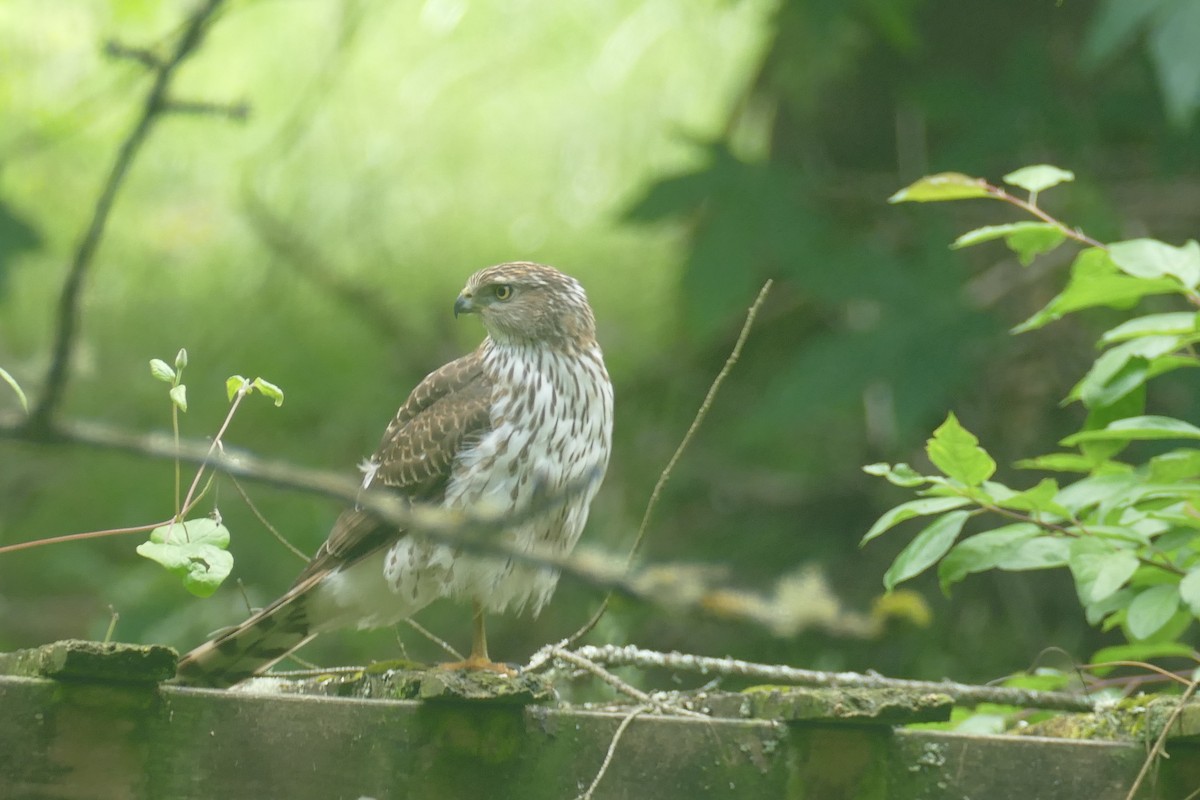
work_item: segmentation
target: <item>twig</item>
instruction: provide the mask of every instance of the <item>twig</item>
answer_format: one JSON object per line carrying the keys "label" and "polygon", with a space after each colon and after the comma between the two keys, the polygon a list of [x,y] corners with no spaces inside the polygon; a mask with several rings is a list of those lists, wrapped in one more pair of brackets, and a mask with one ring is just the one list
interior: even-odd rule
{"label": "twig", "polygon": [[438,646],[446,652],[457,661],[465,661],[464,656],[448,643],[410,617],[403,621],[424,637]]}
{"label": "twig", "polygon": [[638,689],[602,667],[592,659],[580,652],[588,648],[581,648],[577,651],[570,651],[557,646],[550,649],[550,655],[554,658],[574,665],[591,673],[623,694],[662,713],[699,718],[709,718],[704,714],[665,703]]}
{"label": "twig", "polygon": [[105,43],[104,51],[107,56],[114,58],[120,58],[135,61],[150,70],[157,71],[163,69],[163,62],[159,56],[149,48],[135,47],[127,45],[115,39],[111,39]]}
{"label": "twig", "polygon": [[222,103],[207,101],[188,101],[171,99],[164,102],[163,111],[172,113],[215,116],[223,117],[235,121],[242,122],[248,119],[250,111],[249,105],[245,102],[229,103]]}
{"label": "twig", "polygon": [[578,796],[576,800],[591,800],[594,791],[606,773],[612,761],[617,746],[625,731],[636,717],[649,709],[645,706],[638,706],[629,712],[622,720],[615,731],[611,740],[604,759],[594,779],[585,792]]}
{"label": "twig", "polygon": [[1181,697],[1178,704],[1166,721],[1163,728],[1147,756],[1134,782],[1126,796],[1126,800],[1134,800],[1144,780],[1150,769],[1162,752],[1172,727],[1184,709],[1188,701],[1195,693],[1199,684],[1193,680]]}
{"label": "twig", "polygon": [[722,384],[738,360],[758,312],[773,285],[773,281],[768,279],[761,288],[756,298],[749,308],[741,330],[732,350],[718,374],[710,386],[693,420],[680,443],[660,475],[653,489],[627,560],[631,565],[643,540],[653,512],[658,504],[661,494],[675,467],[706,417]]}
{"label": "twig", "polygon": [[984,181],[982,186],[988,193],[1001,200],[1017,207],[1055,227],[1066,237],[1087,245],[1107,249],[1104,244],[1076,229],[1072,229],[1040,208],[1036,204],[1013,195],[1002,188]]}
{"label": "twig", "polygon": [[[636,535],[626,560],[626,568],[631,567],[644,538],[652,515],[659,501],[661,494],[675,467],[706,417],[722,384],[737,362],[758,313],[774,283],[768,279],[761,288],[756,298],[747,311],[747,315],[734,346],[721,369],[711,384],[700,406],[683,438],[661,473],[652,491]],[[567,640],[567,646],[572,646],[595,627],[608,609],[611,598],[611,592],[603,600],[590,619]]]}
{"label": "twig", "polygon": [[143,63],[154,64],[154,81],[146,97],[138,120],[120,147],[96,202],[90,222],[76,249],[60,295],[52,357],[40,396],[30,416],[29,425],[33,430],[44,430],[49,427],[64,394],[72,355],[75,348],[80,314],[80,300],[85,276],[92,263],[103,234],[117,194],[132,163],[157,119],[163,111],[168,88],[177,68],[200,44],[206,24],[221,4],[222,0],[205,0],[188,21],[170,57],[158,64],[156,59],[141,59]]}
{"label": "twig", "polygon": [[115,628],[120,617],[120,615],[112,604],[108,604],[108,609],[110,612],[110,622],[107,628],[103,643],[107,644],[111,641]]}
{"label": "twig", "polygon": [[[1078,669],[1093,670],[1118,666],[1133,667],[1157,673],[1160,679],[1166,681],[1173,681],[1187,687],[1192,686],[1192,681],[1182,675],[1168,671],[1154,664],[1140,661],[1116,660],[1093,664],[1080,665]],[[1094,686],[1100,685],[1098,681]]]}
{"label": "twig", "polygon": [[875,674],[815,671],[779,665],[765,665],[735,659],[703,657],[675,652],[665,653],[646,650],[631,646],[620,647],[610,645],[602,647],[585,646],[577,648],[573,653],[593,663],[615,666],[633,666],[694,672],[706,675],[715,674],[747,677],[778,683],[792,683],[801,685],[880,688],[891,688],[948,694],[959,704],[995,703],[1025,707],[1072,711],[1095,711],[1095,701],[1085,697],[1064,692],[1037,691],[1004,687],[975,686],[948,681],[924,681],[889,678]]}
{"label": "twig", "polygon": [[310,557],[290,542],[270,523],[253,502],[236,478],[231,475],[227,475],[237,492],[250,509],[252,513],[277,541],[304,562],[310,561]]}
{"label": "twig", "polygon": [[64,543],[94,538],[99,538],[130,533],[147,532],[159,527],[170,525],[174,520],[173,518],[159,522],[123,528],[109,529],[70,534],[60,536],[15,543],[10,545],[0,546],[0,554],[4,554],[46,545]]}

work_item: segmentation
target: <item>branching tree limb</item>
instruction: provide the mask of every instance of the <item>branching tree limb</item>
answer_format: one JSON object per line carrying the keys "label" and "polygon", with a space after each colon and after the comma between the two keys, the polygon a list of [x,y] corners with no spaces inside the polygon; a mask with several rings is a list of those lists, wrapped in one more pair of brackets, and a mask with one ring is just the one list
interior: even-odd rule
{"label": "branching tree limb", "polygon": [[120,146],[94,207],[91,219],[75,251],[59,300],[52,357],[39,398],[30,415],[29,426],[36,430],[48,430],[62,400],[70,373],[69,368],[76,342],[80,314],[79,305],[85,278],[104,233],[113,205],[130,167],[160,115],[169,110],[168,90],[178,67],[201,43],[207,24],[221,5],[222,0],[204,0],[185,25],[171,55],[162,60],[145,51],[110,44],[108,48],[111,54],[135,58],[154,72],[154,80],[135,125]]}
{"label": "branching tree limb", "polygon": [[602,590],[610,590],[639,601],[675,612],[755,624],[785,636],[813,626],[848,636],[871,636],[876,632],[869,621],[842,609],[821,585],[802,576],[785,576],[770,596],[728,587],[722,570],[695,564],[653,564],[631,572],[622,557],[591,551],[578,551],[570,556],[547,551],[520,551],[494,533],[566,501],[573,492],[583,491],[596,475],[544,498],[519,515],[468,514],[425,505],[414,505],[386,490],[362,490],[361,483],[342,474],[302,468],[229,449],[216,453],[209,443],[183,440],[177,445],[169,433],[133,433],[94,423],[59,420],[46,429],[32,430],[15,417],[0,415],[0,438],[52,445],[83,445],[161,459],[201,464],[240,478],[325,497],[369,511],[384,522],[454,546],[559,571],[567,577]]}

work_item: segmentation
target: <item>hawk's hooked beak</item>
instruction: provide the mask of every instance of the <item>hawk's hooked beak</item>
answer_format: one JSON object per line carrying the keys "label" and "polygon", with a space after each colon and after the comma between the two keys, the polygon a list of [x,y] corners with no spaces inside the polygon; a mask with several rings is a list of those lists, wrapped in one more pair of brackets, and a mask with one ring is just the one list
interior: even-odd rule
{"label": "hawk's hooked beak", "polygon": [[476,309],[471,295],[462,292],[457,298],[453,307],[454,315],[456,318],[463,313],[473,313]]}

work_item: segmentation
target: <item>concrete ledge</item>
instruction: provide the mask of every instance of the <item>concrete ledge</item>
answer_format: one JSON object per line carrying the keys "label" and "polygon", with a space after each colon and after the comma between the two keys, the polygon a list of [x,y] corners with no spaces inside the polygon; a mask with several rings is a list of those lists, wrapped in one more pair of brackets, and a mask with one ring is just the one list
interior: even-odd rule
{"label": "concrete ledge", "polygon": [[[71,643],[65,647],[92,655],[30,655],[0,661],[23,674],[0,676],[0,799],[71,798],[138,800],[276,798],[323,800],[373,798],[570,800],[590,785],[625,714],[551,707],[534,684],[504,696],[450,683],[464,679],[437,671],[385,670],[283,683],[277,679],[234,691],[190,688],[151,682],[111,668],[115,664],[144,665],[132,674],[161,673],[160,666],[130,656],[134,648],[97,651]],[[717,715],[710,720],[641,714],[627,728],[595,797],[664,800],[703,798],[802,798],[806,800],[1010,800],[1014,798],[1124,800],[1148,750],[1142,742],[1094,741],[1027,736],[979,736],[892,727],[897,722],[944,718],[950,709],[946,697],[766,687],[740,694],[696,695],[696,705]],[[1137,796],[1143,800],[1179,800],[1200,786],[1200,753],[1191,716]],[[63,667],[70,664],[98,666],[98,672]]]}

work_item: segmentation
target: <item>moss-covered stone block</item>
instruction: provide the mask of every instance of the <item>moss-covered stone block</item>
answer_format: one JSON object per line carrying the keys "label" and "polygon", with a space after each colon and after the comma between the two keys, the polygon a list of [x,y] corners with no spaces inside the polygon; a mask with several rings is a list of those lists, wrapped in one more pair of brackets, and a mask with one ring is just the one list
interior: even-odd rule
{"label": "moss-covered stone block", "polygon": [[791,722],[800,721],[822,721],[894,725],[918,722],[935,722],[948,720],[953,706],[953,700],[946,694],[879,688],[813,688],[789,686],[757,686],[738,693],[713,693],[699,696],[696,702],[711,710],[716,715],[746,718],[769,719]]}
{"label": "moss-covered stone block", "polygon": [[59,680],[82,680],[127,683],[154,683],[174,677],[178,655],[172,648],[156,645],[137,645],[76,640],[64,640],[36,648],[0,654],[0,674],[53,678]]}
{"label": "moss-covered stone block", "polygon": [[1059,714],[1017,730],[1018,734],[1093,741],[1102,740],[1136,742],[1146,742],[1155,740],[1167,725],[1172,726],[1167,738],[1179,740],[1200,740],[1200,701],[1190,701],[1179,711],[1180,698],[1175,696],[1144,697],[1139,696],[1125,699],[1091,713]]}
{"label": "moss-covered stone block", "polygon": [[240,690],[261,693],[299,694],[368,699],[419,700],[435,702],[452,702],[489,703],[516,706],[553,701],[556,697],[552,684],[541,675],[524,673],[509,675],[486,671],[449,670],[437,667],[415,669],[411,668],[379,669],[372,667],[350,672],[333,672],[302,679],[284,679],[267,676],[251,680]]}

